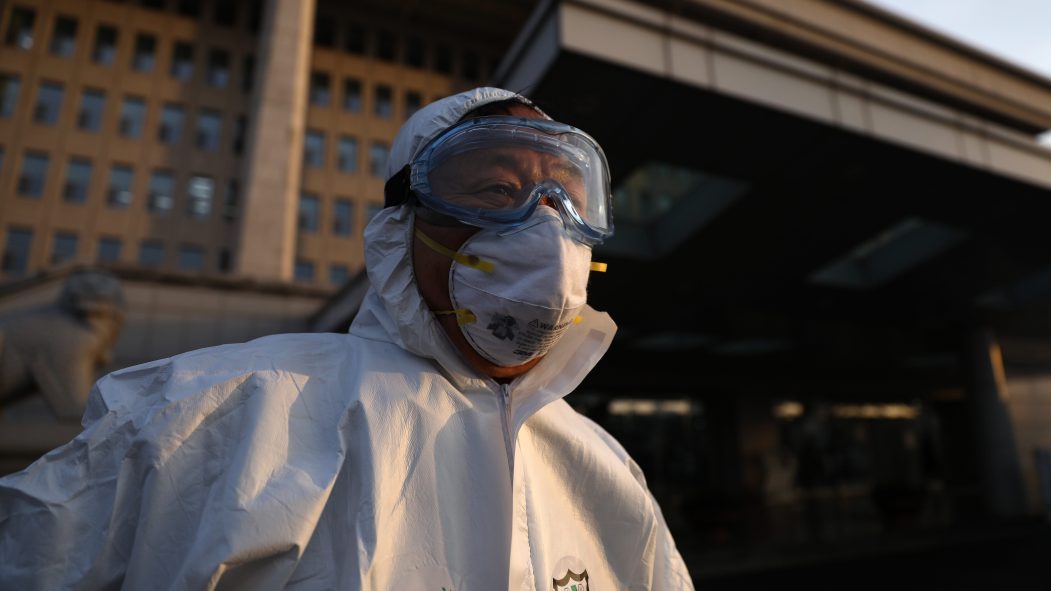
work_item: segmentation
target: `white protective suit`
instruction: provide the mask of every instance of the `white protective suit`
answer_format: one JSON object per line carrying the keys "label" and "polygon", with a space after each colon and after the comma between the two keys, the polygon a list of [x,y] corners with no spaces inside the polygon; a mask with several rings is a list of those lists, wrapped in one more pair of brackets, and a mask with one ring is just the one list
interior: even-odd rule
{"label": "white protective suit", "polygon": [[[573,327],[536,367],[505,387],[477,375],[463,362],[419,296],[410,257],[412,209],[394,206],[379,213],[366,231],[366,262],[372,287],[348,334],[288,334],[196,351],[111,373],[96,384],[83,420],[84,433],[19,473],[0,479],[0,589],[340,589],[411,590],[692,589],[692,583],[659,511],[636,465],[609,435],[561,399],[578,385],[607,349],[616,329],[608,315],[586,308],[581,323]],[[407,162],[416,148],[475,105],[514,95],[493,89],[480,89],[430,105],[409,121],[394,148],[392,171]]]}

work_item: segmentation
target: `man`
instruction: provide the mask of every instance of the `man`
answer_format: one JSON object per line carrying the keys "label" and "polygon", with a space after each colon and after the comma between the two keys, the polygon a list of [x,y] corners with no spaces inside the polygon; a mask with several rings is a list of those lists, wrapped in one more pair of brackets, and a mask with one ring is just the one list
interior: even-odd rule
{"label": "man", "polygon": [[372,286],[348,334],[281,335],[198,351],[112,373],[98,382],[84,417],[85,433],[24,471],[0,481],[0,588],[265,589],[600,589],[690,589],[692,582],[636,465],[611,437],[562,401],[606,351],[616,328],[608,316],[585,306],[591,246],[611,234],[608,176],[602,151],[585,133],[552,121],[515,93],[484,87],[430,104],[408,120],[392,146],[386,207],[366,229],[366,266]]}

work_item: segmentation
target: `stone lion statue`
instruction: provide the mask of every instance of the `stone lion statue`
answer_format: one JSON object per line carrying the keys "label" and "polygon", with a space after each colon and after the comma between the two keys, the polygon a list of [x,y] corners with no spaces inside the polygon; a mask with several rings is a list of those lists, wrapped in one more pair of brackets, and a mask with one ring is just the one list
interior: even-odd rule
{"label": "stone lion statue", "polygon": [[79,421],[84,411],[89,393],[96,378],[96,369],[111,362],[112,352],[124,320],[125,305],[119,281],[108,273],[95,270],[76,271],[67,279],[56,302],[35,309],[0,318],[0,406],[38,392],[59,421]]}

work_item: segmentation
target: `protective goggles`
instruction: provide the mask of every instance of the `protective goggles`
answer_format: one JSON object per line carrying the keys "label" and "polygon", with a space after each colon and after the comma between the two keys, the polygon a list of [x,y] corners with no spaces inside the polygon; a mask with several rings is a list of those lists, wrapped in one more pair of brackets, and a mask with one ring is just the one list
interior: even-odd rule
{"label": "protective goggles", "polygon": [[429,143],[410,166],[409,187],[426,208],[472,226],[501,230],[518,228],[529,219],[542,200],[558,210],[570,235],[588,246],[600,243],[613,234],[610,185],[607,162],[601,149],[591,137],[574,127],[552,121],[503,116],[470,119],[449,129]]}

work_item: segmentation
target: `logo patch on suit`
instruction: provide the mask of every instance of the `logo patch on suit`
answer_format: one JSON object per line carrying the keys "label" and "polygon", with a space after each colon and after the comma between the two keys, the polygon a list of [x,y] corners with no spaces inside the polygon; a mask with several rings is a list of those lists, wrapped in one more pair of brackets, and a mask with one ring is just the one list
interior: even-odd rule
{"label": "logo patch on suit", "polygon": [[582,572],[577,573],[569,569],[563,577],[557,579],[553,578],[552,581],[553,591],[590,591],[588,574],[586,568]]}

